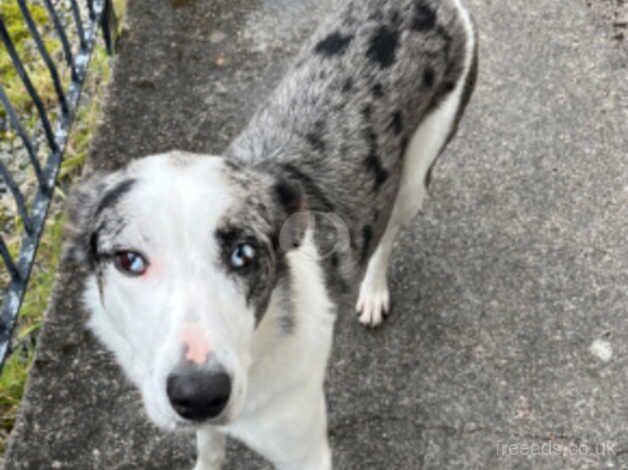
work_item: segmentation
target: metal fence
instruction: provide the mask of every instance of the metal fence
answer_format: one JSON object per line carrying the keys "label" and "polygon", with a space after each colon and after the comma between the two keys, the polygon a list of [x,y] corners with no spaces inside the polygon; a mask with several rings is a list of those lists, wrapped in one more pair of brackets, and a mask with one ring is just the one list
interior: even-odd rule
{"label": "metal fence", "polygon": [[[11,168],[0,159],[0,177],[13,201],[19,223],[14,228],[22,232],[13,234],[21,239],[18,253],[12,254],[4,236],[0,235],[0,255],[4,263],[8,280],[0,313],[0,371],[11,349],[11,341],[45,221],[68,137],[95,42],[102,36],[109,54],[113,50],[112,34],[114,30],[115,18],[111,0],[83,0],[80,4],[75,0],[0,0],[13,3],[12,8],[21,14],[32,50],[45,65],[55,99],[52,107],[44,103],[16,46],[16,39],[11,37],[9,28],[0,12],[0,54],[8,54],[12,67],[19,77],[32,110],[32,116],[23,116],[11,101],[0,76],[0,101],[1,123],[12,132],[23,148],[25,160],[19,170]],[[58,54],[51,54],[42,35],[43,24],[34,20],[33,8],[45,13],[46,28],[60,43]],[[35,183],[31,194],[16,182],[16,171],[28,171],[34,172]]]}

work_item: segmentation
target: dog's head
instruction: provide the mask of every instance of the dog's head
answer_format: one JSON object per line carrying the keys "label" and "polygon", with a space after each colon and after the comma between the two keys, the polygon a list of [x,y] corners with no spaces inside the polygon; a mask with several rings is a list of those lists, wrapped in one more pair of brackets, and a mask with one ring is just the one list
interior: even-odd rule
{"label": "dog's head", "polygon": [[[298,186],[264,172],[240,166],[217,157],[172,152],[135,161],[123,170],[104,176],[92,177],[76,190],[70,207],[71,245],[69,253],[89,271],[84,299],[91,314],[90,325],[100,339],[112,350],[123,369],[141,391],[148,414],[158,424],[170,429],[179,425],[226,424],[240,413],[245,398],[252,340],[257,326],[263,318],[274,290],[286,274],[286,255],[290,247],[297,246],[306,221],[292,215],[302,209],[302,197]],[[287,241],[284,223],[289,217],[292,223]]]}

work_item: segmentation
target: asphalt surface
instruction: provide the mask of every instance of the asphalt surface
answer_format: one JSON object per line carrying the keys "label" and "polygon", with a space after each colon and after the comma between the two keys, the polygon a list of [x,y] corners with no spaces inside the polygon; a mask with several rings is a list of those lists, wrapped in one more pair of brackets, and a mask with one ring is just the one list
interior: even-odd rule
{"label": "asphalt surface", "polygon": [[[628,128],[628,51],[623,36],[624,2],[569,0],[469,0],[480,30],[481,55],[479,84],[457,137],[437,164],[427,208],[402,235],[394,251],[391,273],[394,313],[382,329],[367,331],[357,323],[349,298],[340,310],[327,388],[330,411],[330,434],[336,469],[544,469],[628,468]],[[115,168],[132,158],[172,148],[219,153],[244,124],[328,6],[340,0],[216,0],[174,0],[157,2],[129,2],[128,22],[120,47],[107,110],[93,146],[90,165],[99,169]],[[116,366],[83,326],[85,315],[79,300],[82,275],[67,261],[59,273],[21,413],[8,450],[6,469],[188,469],[195,458],[191,436],[160,435],[145,419],[137,395],[121,377]],[[268,469],[255,455],[231,442],[227,469]]]}

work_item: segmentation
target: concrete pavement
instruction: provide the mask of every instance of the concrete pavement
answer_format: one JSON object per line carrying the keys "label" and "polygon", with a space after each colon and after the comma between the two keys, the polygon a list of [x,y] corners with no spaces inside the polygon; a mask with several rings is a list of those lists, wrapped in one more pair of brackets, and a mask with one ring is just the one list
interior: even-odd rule
{"label": "concrete pavement", "polygon": [[[468,0],[480,29],[481,58],[479,84],[459,133],[437,165],[426,209],[402,235],[395,249],[391,274],[394,313],[382,329],[367,332],[356,322],[350,298],[341,307],[327,387],[330,410],[330,433],[336,469],[544,469],[628,468],[628,138],[628,51],[611,19],[615,7],[610,3],[569,0]],[[122,39],[104,120],[93,146],[90,165],[100,169],[115,168],[131,158],[172,148],[220,153],[283,72],[286,63],[329,6],[340,0],[171,1],[129,3],[128,23]],[[61,268],[21,412],[7,455],[6,469],[191,469],[194,453],[191,437],[161,435],[144,419],[137,394],[125,383],[110,358],[83,327],[84,314],[79,301],[81,274],[67,261]],[[231,442],[228,469],[268,468],[254,455]]]}

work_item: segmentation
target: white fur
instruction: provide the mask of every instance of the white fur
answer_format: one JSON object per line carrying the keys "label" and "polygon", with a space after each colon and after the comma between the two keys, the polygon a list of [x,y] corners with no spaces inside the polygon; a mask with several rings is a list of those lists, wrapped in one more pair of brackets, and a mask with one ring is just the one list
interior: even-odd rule
{"label": "white fur", "polygon": [[225,431],[239,438],[273,462],[281,469],[308,470],[331,468],[331,457],[326,436],[326,408],[323,388],[326,366],[331,347],[335,307],[327,295],[315,248],[309,231],[300,249],[288,254],[293,284],[293,304],[296,315],[294,332],[288,336],[278,330],[276,321],[282,305],[275,297],[271,301],[270,307],[253,340],[252,354],[255,359],[249,370],[249,393],[240,419],[225,427]]}
{"label": "white fur", "polygon": [[362,324],[373,327],[381,324],[384,316],[389,310],[390,295],[387,280],[387,268],[394,241],[400,228],[411,220],[421,208],[427,192],[425,185],[426,175],[446,141],[460,106],[466,80],[471,68],[475,46],[475,38],[473,26],[468,12],[461,4],[459,0],[454,0],[463,20],[467,34],[466,53],[464,70],[455,88],[432,113],[423,120],[413,135],[405,155],[400,185],[391,216],[383,236],[369,261],[365,275],[360,287],[356,310],[360,313],[359,320]]}
{"label": "white fur", "polygon": [[[138,278],[124,276],[108,263],[103,274],[102,296],[95,275],[88,277],[84,300],[92,314],[88,324],[102,342],[107,345],[131,380],[140,389],[147,413],[154,422],[166,429],[196,429],[199,451],[196,470],[218,469],[224,458],[224,434],[237,437],[271,461],[279,468],[289,470],[330,469],[331,460],[326,431],[326,408],[323,387],[326,365],[331,346],[335,308],[328,296],[310,229],[300,248],[286,254],[291,276],[290,291],[294,330],[287,334],[280,326],[286,304],[276,291],[271,297],[268,310],[258,326],[254,327],[254,313],[249,310],[233,281],[216,262],[219,257],[217,243],[212,234],[218,220],[234,202],[230,184],[219,170],[219,159],[207,157],[183,164],[177,163],[180,153],[145,158],[127,170],[141,182],[124,197],[119,209],[125,216],[126,226],[116,237],[116,244],[132,247],[150,255],[151,265],[145,275]],[[232,377],[232,396],[221,421],[212,425],[193,425],[177,415],[167,397],[166,378],[181,359],[182,331],[188,323],[200,324],[211,339],[211,349]],[[142,185],[141,179],[149,179],[152,184]]]}
{"label": "white fur", "polygon": [[[268,459],[280,470],[331,470],[331,454],[327,440],[326,407],[323,387],[326,365],[330,351],[335,313],[335,307],[326,293],[315,249],[309,231],[301,248],[288,255],[294,285],[295,331],[287,337],[277,326],[277,320],[281,313],[281,302],[276,298],[272,298],[270,306],[253,339],[252,352],[254,359],[249,368],[247,397],[240,417],[228,425],[220,427],[219,431],[237,438]],[[219,433],[203,429],[198,432],[199,458],[195,470],[218,470],[223,458],[217,458],[224,450],[224,441]]]}

